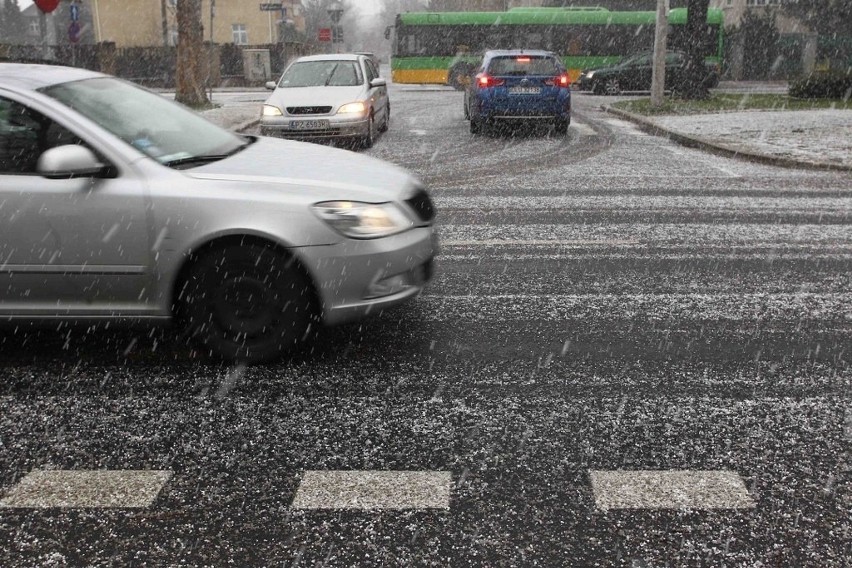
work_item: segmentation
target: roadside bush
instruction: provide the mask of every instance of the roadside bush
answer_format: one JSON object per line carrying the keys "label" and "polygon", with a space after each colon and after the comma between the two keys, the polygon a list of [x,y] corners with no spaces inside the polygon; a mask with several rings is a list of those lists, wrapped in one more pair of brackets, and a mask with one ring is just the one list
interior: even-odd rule
{"label": "roadside bush", "polygon": [[852,94],[852,73],[837,71],[815,73],[791,83],[789,89],[789,96],[802,99],[841,99],[848,100]]}

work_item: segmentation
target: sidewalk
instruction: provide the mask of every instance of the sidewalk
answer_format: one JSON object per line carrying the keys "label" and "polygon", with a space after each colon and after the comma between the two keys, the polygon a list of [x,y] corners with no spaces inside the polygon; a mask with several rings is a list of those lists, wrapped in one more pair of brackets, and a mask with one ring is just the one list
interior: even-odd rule
{"label": "sidewalk", "polygon": [[262,105],[261,103],[246,104],[220,107],[203,111],[200,114],[210,121],[230,130],[239,131],[249,128],[259,122]]}
{"label": "sidewalk", "polygon": [[665,116],[649,117],[637,115],[604,105],[604,110],[637,123],[645,130],[658,135],[666,136],[684,145],[754,161],[788,167],[848,171],[852,171],[852,110],[763,111],[759,110],[680,116]]}

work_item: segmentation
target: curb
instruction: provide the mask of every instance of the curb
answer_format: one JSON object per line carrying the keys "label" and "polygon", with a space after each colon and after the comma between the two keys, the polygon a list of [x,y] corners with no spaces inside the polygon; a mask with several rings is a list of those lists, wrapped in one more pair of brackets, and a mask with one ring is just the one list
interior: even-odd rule
{"label": "curb", "polygon": [[659,125],[652,119],[625,111],[606,104],[601,106],[601,110],[628,120],[635,123],[644,131],[651,134],[668,138],[684,146],[704,150],[714,154],[735,158],[747,161],[788,168],[848,172],[852,171],[852,166],[821,162],[803,161],[750,151],[746,151],[710,141],[700,138],[682,134]]}
{"label": "curb", "polygon": [[257,119],[252,119],[236,125],[229,129],[235,132],[242,132],[259,124],[261,120]]}

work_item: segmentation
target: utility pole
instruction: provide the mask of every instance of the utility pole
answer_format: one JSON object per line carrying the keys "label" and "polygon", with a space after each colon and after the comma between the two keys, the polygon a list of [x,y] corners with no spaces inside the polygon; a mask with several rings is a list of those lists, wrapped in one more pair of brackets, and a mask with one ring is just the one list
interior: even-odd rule
{"label": "utility pole", "polygon": [[656,108],[662,106],[664,97],[665,79],[665,75],[666,69],[665,65],[667,30],[667,18],[669,6],[669,0],[657,0],[657,5],[654,46],[652,73],[651,96],[651,106]]}
{"label": "utility pole", "polygon": [[209,97],[209,101],[213,101],[213,80],[214,72],[213,74],[214,56],[214,29],[213,31],[216,5],[216,0],[210,0],[210,25],[209,32],[210,44],[208,47],[209,52],[208,55],[208,77]]}

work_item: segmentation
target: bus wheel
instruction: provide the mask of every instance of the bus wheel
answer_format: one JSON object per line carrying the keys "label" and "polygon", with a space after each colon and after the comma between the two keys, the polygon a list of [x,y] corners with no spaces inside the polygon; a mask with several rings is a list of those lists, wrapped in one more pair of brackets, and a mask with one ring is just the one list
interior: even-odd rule
{"label": "bus wheel", "polygon": [[457,90],[464,90],[466,87],[469,80],[469,75],[472,70],[470,66],[466,64],[457,64],[451,68],[448,75],[448,84]]}
{"label": "bus wheel", "polygon": [[604,86],[604,90],[605,94],[610,95],[617,95],[621,93],[620,85],[618,79],[613,77],[605,80]]}

